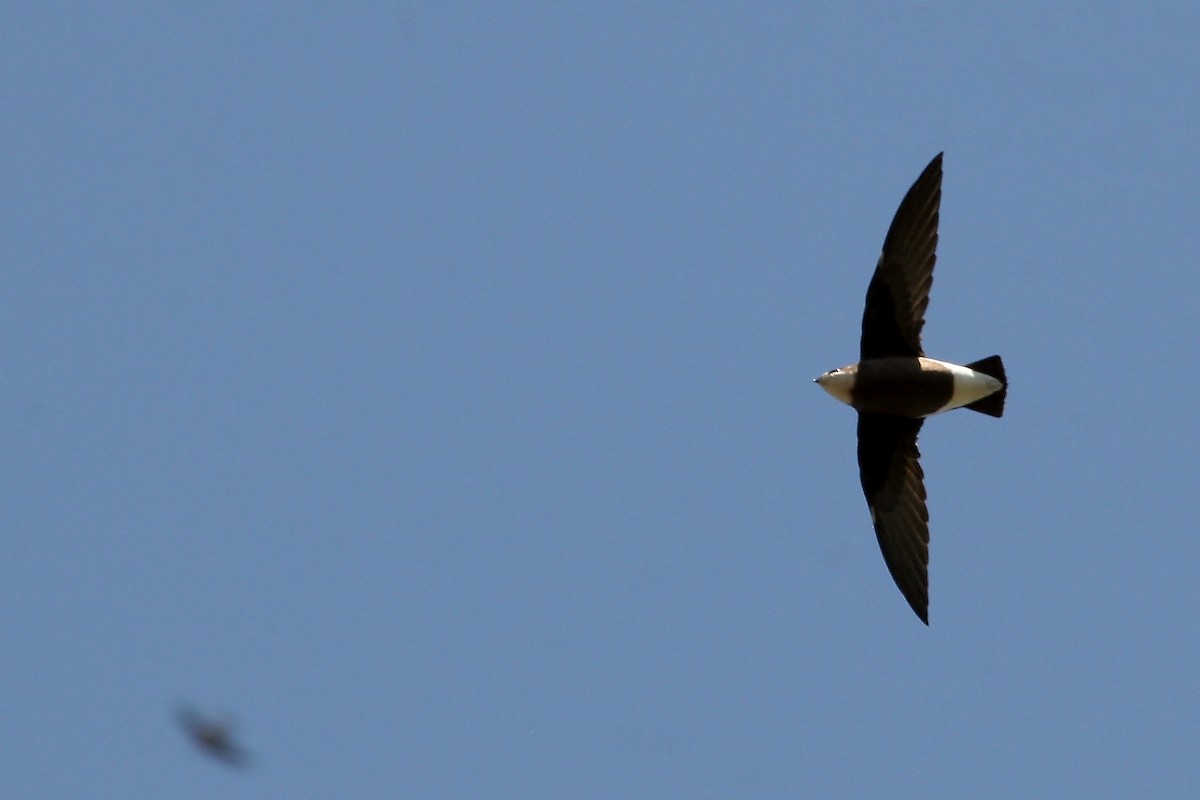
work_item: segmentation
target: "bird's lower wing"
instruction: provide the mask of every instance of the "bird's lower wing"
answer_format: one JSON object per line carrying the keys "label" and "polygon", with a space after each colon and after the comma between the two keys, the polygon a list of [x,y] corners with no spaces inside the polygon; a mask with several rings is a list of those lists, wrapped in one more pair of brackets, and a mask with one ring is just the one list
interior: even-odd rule
{"label": "bird's lower wing", "polygon": [[917,439],[923,420],[860,412],[858,427],[858,457],[862,486],[871,514],[873,525],[886,564],[896,584],[918,617],[928,625],[928,513]]}

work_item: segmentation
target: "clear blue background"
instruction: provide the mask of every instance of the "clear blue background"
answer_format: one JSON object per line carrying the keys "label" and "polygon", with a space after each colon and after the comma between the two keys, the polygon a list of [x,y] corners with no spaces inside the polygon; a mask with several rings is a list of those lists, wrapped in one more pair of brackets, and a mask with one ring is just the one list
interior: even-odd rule
{"label": "clear blue background", "polygon": [[[1200,782],[1200,603],[1197,225],[1200,207],[1200,8],[1193,3],[598,4],[306,3],[111,4],[9,3],[0,14],[0,442],[0,778],[8,798],[367,798],[1184,797]],[[962,362],[1001,352],[1012,382],[1004,419],[959,412],[929,421],[921,438],[932,515],[931,628],[913,617],[882,565],[856,477],[853,414],[809,382],[821,371],[856,360],[861,302],[890,218],[905,190],[937,151],[946,150],[941,247],[924,341],[931,356]],[[235,773],[191,749],[170,716],[180,700],[235,714],[255,768]]]}

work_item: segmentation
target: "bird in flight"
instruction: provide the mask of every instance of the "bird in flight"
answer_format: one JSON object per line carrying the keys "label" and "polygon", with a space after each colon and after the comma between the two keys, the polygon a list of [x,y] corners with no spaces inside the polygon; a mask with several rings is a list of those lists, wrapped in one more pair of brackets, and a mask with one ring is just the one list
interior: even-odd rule
{"label": "bird in flight", "polygon": [[180,707],[177,712],[177,720],[196,746],[208,755],[233,767],[244,767],[248,765],[249,756],[234,740],[232,733],[232,724],[230,720],[203,716],[187,705]]}
{"label": "bird in flight", "polygon": [[858,411],[858,459],[861,483],[883,558],[898,588],[921,621],[928,625],[928,512],[917,438],[926,416],[963,407],[994,417],[1002,417],[1008,384],[1001,358],[997,354],[963,366],[924,357],[921,336],[936,257],[942,174],[942,153],[936,155],[903,198],[884,240],[883,251],[867,290],[858,363],[826,372],[814,381],[834,397]]}

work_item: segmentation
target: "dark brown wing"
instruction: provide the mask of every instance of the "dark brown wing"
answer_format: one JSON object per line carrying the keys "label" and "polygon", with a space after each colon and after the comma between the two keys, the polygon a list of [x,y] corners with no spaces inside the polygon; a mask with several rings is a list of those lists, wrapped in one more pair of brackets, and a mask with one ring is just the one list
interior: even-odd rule
{"label": "dark brown wing", "polygon": [[859,413],[858,454],[861,481],[884,560],[897,586],[920,619],[928,626],[928,514],[917,440],[923,420],[866,413]]}
{"label": "dark brown wing", "polygon": [[863,318],[860,357],[866,359],[894,356],[922,356],[921,336],[936,257],[942,173],[942,154],[938,153],[905,195],[891,223],[877,267],[868,288]]}

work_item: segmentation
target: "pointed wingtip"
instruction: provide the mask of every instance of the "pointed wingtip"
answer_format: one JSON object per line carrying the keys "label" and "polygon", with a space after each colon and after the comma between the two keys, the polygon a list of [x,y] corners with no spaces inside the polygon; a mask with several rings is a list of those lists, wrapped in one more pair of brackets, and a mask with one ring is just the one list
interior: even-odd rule
{"label": "pointed wingtip", "polygon": [[905,598],[908,602],[912,610],[921,622],[929,627],[928,607],[926,600],[924,606],[919,598],[911,598],[906,595]]}

